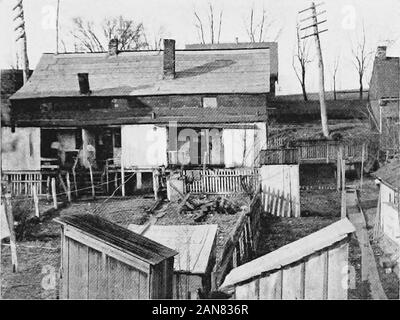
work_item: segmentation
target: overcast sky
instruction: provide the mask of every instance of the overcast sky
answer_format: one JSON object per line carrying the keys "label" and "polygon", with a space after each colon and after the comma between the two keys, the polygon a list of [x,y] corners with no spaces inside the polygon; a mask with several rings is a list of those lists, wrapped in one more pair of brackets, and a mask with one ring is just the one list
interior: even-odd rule
{"label": "overcast sky", "polygon": [[[206,20],[208,4],[212,3],[216,12],[223,10],[223,16],[220,42],[233,42],[237,36],[240,41],[249,41],[245,26],[249,20],[251,7],[255,8],[255,19],[257,23],[264,6],[272,25],[265,40],[271,40],[282,27],[278,40],[279,46],[279,79],[278,94],[299,93],[300,87],[292,66],[292,59],[295,46],[296,24],[299,10],[309,7],[311,1],[299,0],[210,0],[60,0],[60,36],[66,43],[67,49],[72,50],[73,43],[69,33],[71,29],[71,19],[78,16],[99,23],[105,18],[121,15],[143,23],[150,39],[161,32],[162,36],[176,39],[178,48],[183,48],[186,43],[195,43],[199,41],[194,23],[194,7],[202,19]],[[326,0],[322,8],[328,12],[320,17],[329,20],[325,24],[329,31],[321,35],[326,78],[326,89],[332,89],[332,71],[334,58],[340,54],[340,63],[338,75],[338,89],[353,89],[358,87],[357,73],[352,62],[352,48],[361,36],[363,24],[365,29],[368,51],[375,51],[377,45],[384,44],[389,40],[398,40],[389,46],[388,55],[400,56],[400,0]],[[55,17],[57,0],[24,0],[30,66],[34,69],[42,52],[55,52]],[[12,7],[17,0],[0,0],[0,68],[8,68],[15,63],[16,52],[20,47],[13,42],[15,38]],[[316,91],[318,87],[317,59],[313,59],[308,71],[307,87],[309,91]],[[366,85],[371,74],[367,74]],[[315,43],[311,39],[312,49]],[[314,56],[313,49],[310,55]]]}

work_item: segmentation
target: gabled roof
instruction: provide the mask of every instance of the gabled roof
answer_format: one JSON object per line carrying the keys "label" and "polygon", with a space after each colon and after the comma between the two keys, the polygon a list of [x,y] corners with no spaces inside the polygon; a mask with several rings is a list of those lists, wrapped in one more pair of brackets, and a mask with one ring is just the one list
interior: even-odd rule
{"label": "gabled roof", "polygon": [[227,275],[220,289],[221,290],[225,290],[234,285],[251,279],[267,272],[271,272],[289,265],[296,262],[346,238],[349,234],[353,233],[355,229],[351,222],[346,218],[345,218],[309,235],[291,243],[263,256],[235,268]]}
{"label": "gabled roof", "polygon": [[54,97],[80,97],[77,73],[88,73],[91,96],[139,96],[185,94],[249,93],[268,93],[270,86],[270,50],[266,48],[258,49],[212,50],[176,50],[175,58],[176,64],[176,79],[166,80],[162,79],[163,51],[143,51],[121,52],[116,56],[110,56],[106,53],[43,54],[37,67],[27,84],[10,99],[24,99]]}
{"label": "gabled roof", "polygon": [[64,225],[71,226],[75,228],[89,236],[104,242],[113,247],[124,250],[132,255],[145,261],[153,265],[157,264],[168,258],[175,256],[178,253],[167,247],[113,223],[92,214],[81,214],[77,215],[63,216],[54,220]]}
{"label": "gabled roof", "polygon": [[382,181],[382,182],[395,190],[396,190],[400,189],[400,160],[395,160],[385,165],[380,168],[374,173],[373,172],[373,176]]}
{"label": "gabled roof", "polygon": [[[217,233],[218,225],[150,225],[147,229],[142,231],[142,235],[150,239],[167,246],[177,251],[178,253],[174,260],[174,271],[187,272],[194,274],[205,274],[209,265],[215,243]],[[130,224],[128,228],[133,231],[140,231],[143,227],[140,225],[134,225]]]}

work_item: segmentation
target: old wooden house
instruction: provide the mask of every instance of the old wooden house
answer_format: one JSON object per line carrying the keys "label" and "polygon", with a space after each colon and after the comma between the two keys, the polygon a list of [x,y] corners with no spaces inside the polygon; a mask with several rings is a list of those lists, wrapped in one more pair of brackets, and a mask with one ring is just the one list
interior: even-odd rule
{"label": "old wooden house", "polygon": [[177,252],[151,240],[99,217],[91,214],[64,216],[56,219],[62,226],[62,260],[61,267],[62,287],[61,298],[66,299],[165,299],[172,298],[172,289],[174,257]]}
{"label": "old wooden house", "polygon": [[375,128],[380,132],[380,150],[387,154],[388,157],[397,151],[396,149],[399,144],[398,124],[399,118],[399,109],[400,61],[400,57],[391,57],[387,56],[387,46],[379,46],[377,49],[370,81],[369,92],[369,97],[372,114],[371,118]]}
{"label": "old wooden house", "polygon": [[162,166],[167,168],[180,167],[195,169],[200,167],[221,168],[253,167],[258,164],[258,153],[266,143],[267,100],[274,94],[278,73],[277,45],[237,46],[210,48],[175,49],[175,40],[165,39],[163,51],[118,52],[116,41],[111,41],[108,52],[90,53],[43,54],[33,74],[25,86],[11,97],[12,119],[12,132],[6,133],[25,141],[7,156],[23,160],[15,162],[4,170],[42,172],[60,167],[64,170],[71,170],[77,162],[84,168],[91,166],[96,180],[102,177],[103,181],[124,180],[124,174],[136,173],[135,177],[130,181],[131,188],[127,185],[127,192],[142,188],[150,180],[153,169]]}
{"label": "old wooden house", "polygon": [[379,196],[378,198],[375,231],[376,240],[378,239],[384,250],[391,253],[398,251],[400,244],[400,219],[399,215],[400,211],[400,203],[399,199],[400,185],[400,161],[396,160],[382,167],[377,171],[374,174],[377,180],[379,187]]}

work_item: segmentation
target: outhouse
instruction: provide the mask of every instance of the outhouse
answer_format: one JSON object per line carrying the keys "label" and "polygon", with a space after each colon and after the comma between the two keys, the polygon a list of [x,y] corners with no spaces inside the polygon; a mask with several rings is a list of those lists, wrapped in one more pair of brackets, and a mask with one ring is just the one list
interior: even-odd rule
{"label": "outhouse", "polygon": [[62,259],[61,268],[62,286],[61,299],[167,299],[172,298],[174,256],[178,253],[165,246],[97,216],[89,214],[62,216],[54,220],[62,225]]}

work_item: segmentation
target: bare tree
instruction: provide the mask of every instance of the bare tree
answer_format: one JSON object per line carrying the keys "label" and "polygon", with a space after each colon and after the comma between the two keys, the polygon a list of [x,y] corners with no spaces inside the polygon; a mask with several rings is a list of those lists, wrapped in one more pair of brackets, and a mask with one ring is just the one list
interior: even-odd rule
{"label": "bare tree", "polygon": [[352,49],[353,60],[352,61],[356,69],[358,74],[359,86],[359,97],[361,101],[363,98],[363,85],[364,77],[366,70],[371,62],[372,52],[367,50],[366,45],[366,39],[365,30],[364,26],[363,26],[361,39],[358,42]]}
{"label": "bare tree", "polygon": [[121,16],[111,18],[106,18],[100,26],[96,26],[93,21],[85,21],[80,17],[73,18],[74,29],[70,32],[77,42],[77,45],[82,47],[89,52],[104,51],[107,46],[109,41],[114,38],[118,40],[118,49],[122,51],[125,50],[136,50],[148,48],[148,44],[145,35],[143,23],[136,23],[132,20],[126,19]]}
{"label": "bare tree", "polygon": [[307,40],[301,39],[300,32],[300,27],[297,23],[296,32],[297,39],[296,48],[296,52],[293,56],[292,64],[293,68],[301,86],[304,101],[308,101],[306,89],[306,73],[307,65],[313,60],[309,58],[309,52],[310,48],[309,44]]}
{"label": "bare tree", "polygon": [[220,38],[223,18],[223,10],[221,9],[218,15],[218,20],[215,15],[215,10],[212,4],[210,2],[208,8],[207,18],[206,23],[200,16],[196,10],[194,10],[195,23],[194,24],[196,28],[199,40],[204,45],[207,41],[207,30],[209,30],[209,43],[213,44],[220,42]]}
{"label": "bare tree", "polygon": [[250,10],[250,15],[249,20],[246,27],[246,31],[248,35],[250,42],[254,43],[257,42],[262,42],[266,39],[264,38],[270,36],[271,41],[277,41],[282,31],[282,27],[280,28],[271,36],[272,29],[275,22],[272,18],[269,17],[265,8],[262,9],[262,13],[258,23],[256,20],[255,15],[255,10],[253,6]]}
{"label": "bare tree", "polygon": [[336,55],[334,59],[333,66],[332,76],[333,80],[333,92],[334,100],[337,100],[336,84],[338,68],[339,68],[340,55]]}

